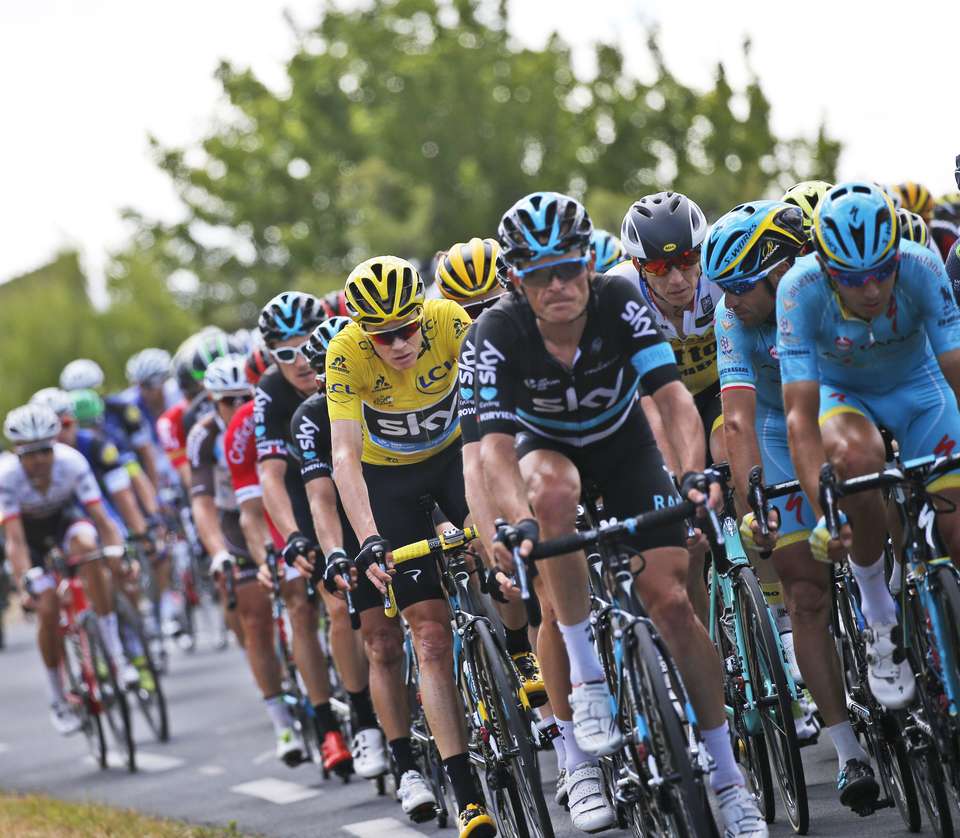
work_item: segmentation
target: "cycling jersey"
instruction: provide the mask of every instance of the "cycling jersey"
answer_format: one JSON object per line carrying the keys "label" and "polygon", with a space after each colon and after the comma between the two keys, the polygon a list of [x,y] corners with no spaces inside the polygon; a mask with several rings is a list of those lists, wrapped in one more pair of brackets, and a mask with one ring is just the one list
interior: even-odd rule
{"label": "cycling jersey", "polygon": [[214,410],[214,405],[212,401],[205,392],[201,392],[192,399],[185,409],[183,415],[183,433],[186,438],[189,434],[194,424]]}
{"label": "cycling jersey", "polygon": [[291,422],[291,445],[300,464],[300,471],[304,483],[323,477],[332,477],[332,455],[330,422],[325,393],[319,392],[304,401],[297,409]]}
{"label": "cycling jersey", "polygon": [[77,431],[76,448],[85,458],[91,467],[102,492],[111,495],[116,492],[131,488],[130,475],[126,468],[127,464],[135,459],[130,452],[122,454],[116,445],[93,428],[81,428]]}
{"label": "cycling jersey", "polygon": [[91,467],[81,453],[61,442],[53,445],[54,456],[49,486],[42,493],[33,485],[23,468],[18,457],[9,453],[0,454],[0,524],[13,518],[22,517],[25,521],[41,521],[54,517],[78,500],[85,506],[92,506],[102,501],[102,496]]}
{"label": "cycling jersey", "polygon": [[[463,397],[476,398],[480,433],[515,433],[522,428],[536,435],[582,448],[614,434],[628,419],[637,404],[640,384],[648,395],[679,376],[672,348],[658,328],[637,286],[621,276],[609,273],[592,277],[585,326],[572,367],[563,365],[547,351],[531,310],[526,301],[514,295],[505,296],[478,321],[475,354],[475,386]],[[645,419],[637,426],[645,444],[655,444]]]}
{"label": "cycling jersey", "polygon": [[691,305],[683,314],[682,333],[678,332],[671,319],[661,312],[649,287],[631,261],[627,260],[611,268],[605,275],[623,277],[637,285],[651,315],[673,348],[682,381],[691,393],[696,396],[710,388],[716,389],[718,378],[716,363],[716,344],[714,334],[714,323],[715,309],[723,293],[719,286],[703,277],[699,279]]}
{"label": "cycling jersey", "polygon": [[160,445],[175,469],[187,464],[186,449],[186,433],[184,429],[183,415],[188,405],[187,399],[182,399],[168,409],[157,419],[156,430]]}
{"label": "cycling jersey", "polygon": [[458,361],[459,396],[458,403],[458,409],[461,427],[462,440],[464,445],[479,441],[480,437],[476,414],[475,381],[475,343],[479,319],[470,325],[462,343]]}
{"label": "cycling jersey", "polygon": [[381,360],[359,326],[353,323],[338,334],[329,345],[326,363],[326,392],[331,421],[342,419],[361,421],[363,428],[363,462],[381,465],[400,465],[420,462],[438,454],[459,439],[460,427],[457,406],[457,358],[462,340],[471,321],[462,307],[451,300],[425,301],[423,315],[423,344],[414,368],[397,371]]}
{"label": "cycling jersey", "polygon": [[960,236],[960,226],[944,219],[934,219],[929,223],[930,239],[937,248],[942,258],[945,260],[949,257],[950,252],[954,250]]}
{"label": "cycling jersey", "polygon": [[104,424],[113,434],[127,441],[130,447],[136,449],[151,444],[153,437],[145,417],[141,410],[126,393],[118,393],[109,395],[104,398]]}
{"label": "cycling jersey", "polygon": [[960,306],[960,242],[958,240],[950,250],[945,265],[945,269],[952,286],[955,299]]}

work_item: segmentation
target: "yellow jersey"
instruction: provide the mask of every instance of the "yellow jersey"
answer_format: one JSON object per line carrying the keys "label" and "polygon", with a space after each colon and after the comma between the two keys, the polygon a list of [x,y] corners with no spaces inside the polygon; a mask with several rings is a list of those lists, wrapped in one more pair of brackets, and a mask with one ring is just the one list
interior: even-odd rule
{"label": "yellow jersey", "polygon": [[376,354],[374,346],[357,324],[349,325],[335,337],[328,348],[326,360],[326,398],[331,422],[341,419],[360,421],[363,429],[363,462],[378,465],[401,465],[421,462],[443,451],[460,438],[457,361],[462,341],[471,322],[470,317],[459,304],[444,298],[425,301],[423,313],[423,344],[415,365],[408,370],[397,370],[389,366]]}

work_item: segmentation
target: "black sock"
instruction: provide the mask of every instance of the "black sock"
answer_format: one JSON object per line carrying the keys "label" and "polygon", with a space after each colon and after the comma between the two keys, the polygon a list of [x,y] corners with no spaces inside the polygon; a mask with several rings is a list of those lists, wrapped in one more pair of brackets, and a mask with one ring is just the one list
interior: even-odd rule
{"label": "black sock", "polygon": [[414,759],[410,737],[403,737],[388,742],[395,765],[398,779],[402,777],[405,772],[409,770],[419,770]]}
{"label": "black sock", "polygon": [[340,726],[339,721],[333,711],[330,702],[314,704],[316,726],[321,739],[329,732],[340,732]]}
{"label": "black sock", "polygon": [[470,759],[468,753],[461,753],[442,761],[455,794],[460,811],[464,810],[469,804],[483,804],[483,798],[471,770]]}
{"label": "black sock", "polygon": [[532,651],[528,633],[527,625],[520,629],[513,629],[505,627],[506,650],[511,656]]}
{"label": "black sock", "polygon": [[362,691],[356,692],[348,692],[349,699],[354,719],[354,726],[357,731],[378,727],[378,722],[372,704],[369,689],[365,687]]}

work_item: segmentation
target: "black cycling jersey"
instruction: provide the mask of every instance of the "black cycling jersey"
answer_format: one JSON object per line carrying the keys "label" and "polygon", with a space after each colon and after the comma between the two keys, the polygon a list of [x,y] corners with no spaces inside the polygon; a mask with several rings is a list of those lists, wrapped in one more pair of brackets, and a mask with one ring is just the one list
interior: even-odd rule
{"label": "black cycling jersey", "polygon": [[183,430],[185,440],[196,423],[214,410],[214,406],[212,402],[205,392],[201,392],[192,398],[183,413]]}
{"label": "black cycling jersey", "polygon": [[475,373],[475,345],[478,319],[471,324],[463,340],[458,361],[458,370],[460,390],[458,404],[460,420],[462,441],[464,445],[479,441],[480,437],[476,414]]}
{"label": "black cycling jersey", "polygon": [[954,297],[958,305],[960,305],[960,240],[958,240],[951,248],[945,263],[947,273],[952,285]]}
{"label": "black cycling jersey", "polygon": [[309,505],[300,471],[300,464],[292,443],[291,420],[305,397],[285,379],[278,368],[274,367],[267,370],[261,378],[255,392],[254,417],[258,462],[274,459],[284,460],[287,465],[284,482],[299,531],[314,542],[316,541]]}
{"label": "black cycling jersey", "polygon": [[332,461],[331,428],[325,393],[318,392],[301,403],[294,413],[290,428],[292,453],[299,462],[300,472],[304,483],[323,477],[332,477]]}
{"label": "black cycling jersey", "polygon": [[[663,385],[680,379],[673,351],[658,328],[636,285],[624,278],[597,275],[592,278],[585,327],[572,368],[559,363],[547,350],[527,301],[514,295],[507,296],[480,318],[475,341],[474,388],[477,405],[477,416],[481,435],[495,432],[513,434],[522,430],[574,447],[584,447],[613,435],[625,423],[636,405],[641,384],[646,394],[652,394]],[[645,418],[639,426],[643,444],[656,444]]]}

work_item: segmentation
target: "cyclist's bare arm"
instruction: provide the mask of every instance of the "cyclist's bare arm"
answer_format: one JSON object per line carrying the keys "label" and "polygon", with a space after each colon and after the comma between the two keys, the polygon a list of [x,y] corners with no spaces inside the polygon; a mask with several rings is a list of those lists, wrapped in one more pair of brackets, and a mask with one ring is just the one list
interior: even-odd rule
{"label": "cyclist's bare arm", "polygon": [[641,401],[641,406],[655,438],[658,447],[669,470],[679,477],[682,473],[680,461],[666,432],[661,415],[656,403],[651,396],[642,396]]}
{"label": "cyclist's bare arm", "polygon": [[706,453],[703,424],[693,399],[686,387],[676,379],[660,387],[651,395],[660,413],[665,434],[678,459],[679,471],[676,472],[679,476],[692,471],[700,471],[704,468]]}
{"label": "cyclist's bare arm", "polygon": [[277,457],[264,460],[258,463],[257,467],[262,489],[263,503],[273,522],[282,535],[286,538],[299,529],[296,522],[285,484],[287,465],[286,460]]}
{"label": "cyclist's bare arm", "polygon": [[756,394],[754,389],[737,388],[721,391],[721,398],[724,421],[723,428],[727,454],[735,490],[735,501],[738,513],[741,517],[750,511],[748,503],[748,476],[751,469],[762,462],[755,427],[756,405]]}
{"label": "cyclist's bare arm", "polygon": [[327,556],[334,550],[343,547],[343,533],[339,515],[337,509],[337,499],[336,488],[332,479],[325,477],[308,481],[305,486],[315,530],[322,552]]}
{"label": "cyclist's bare arm", "polygon": [[198,535],[209,556],[215,556],[222,551],[226,550],[226,545],[219,522],[219,517],[213,496],[206,494],[196,494],[191,497],[191,508]]}
{"label": "cyclist's bare arm", "polygon": [[10,561],[15,583],[19,586],[23,575],[29,570],[31,563],[22,521],[18,516],[7,520],[2,526],[5,539],[5,546],[6,554]]}
{"label": "cyclist's bare arm", "polygon": [[104,504],[98,503],[86,507],[86,511],[92,520],[97,530],[103,548],[111,547],[122,549],[123,541],[120,531],[107,513]]}
{"label": "cyclist's bare arm", "polygon": [[493,514],[502,516],[511,523],[531,516],[531,512],[527,501],[525,485],[520,471],[514,445],[515,437],[511,434],[491,433],[483,436],[480,444],[484,472],[491,501],[494,505]]}
{"label": "cyclist's bare arm", "polygon": [[368,536],[378,533],[370,504],[369,496],[363,476],[361,460],[363,447],[362,428],[360,422],[350,419],[336,419],[331,424],[331,436],[334,479],[349,520],[358,539],[362,543]]}
{"label": "cyclist's bare arm", "polygon": [[137,534],[144,534],[147,528],[146,521],[131,487],[110,492],[111,499],[116,509],[130,532]]}
{"label": "cyclist's bare arm", "polygon": [[261,497],[253,497],[239,503],[239,510],[240,526],[250,555],[258,565],[262,565],[266,559],[266,545],[272,540],[264,513],[264,509]]}
{"label": "cyclist's bare arm", "polygon": [[465,494],[472,521],[477,528],[479,538],[486,556],[492,557],[495,513],[481,458],[481,442],[470,442],[463,446],[463,459]]}
{"label": "cyclist's bare arm", "polygon": [[797,381],[783,384],[783,396],[790,453],[796,475],[817,519],[823,514],[819,501],[819,474],[821,465],[825,462],[826,456],[819,424],[819,381]]}

